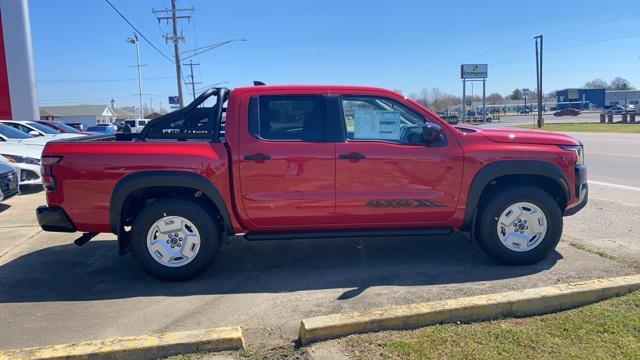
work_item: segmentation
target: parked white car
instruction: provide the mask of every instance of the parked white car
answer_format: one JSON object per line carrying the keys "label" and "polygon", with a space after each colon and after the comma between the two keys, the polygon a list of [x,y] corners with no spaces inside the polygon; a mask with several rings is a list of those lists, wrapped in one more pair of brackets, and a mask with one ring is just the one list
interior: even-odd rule
{"label": "parked white car", "polygon": [[33,121],[15,120],[0,120],[0,123],[11,127],[34,137],[42,137],[59,139],[68,138],[76,138],[85,135],[77,134],[63,133],[57,130],[47,126],[38,123]]}
{"label": "parked white car", "polygon": [[124,124],[126,124],[131,128],[131,132],[134,133],[140,133],[144,127],[148,124],[150,120],[146,119],[128,119],[124,120]]}
{"label": "parked white car", "polygon": [[16,172],[9,162],[8,162],[0,155],[0,202],[1,202],[15,195],[19,194],[18,177]]}
{"label": "parked white car", "polygon": [[31,185],[42,184],[40,165],[40,160],[43,149],[46,142],[52,140],[53,138],[40,137],[34,138],[29,135],[8,126],[0,124],[0,155],[6,159],[17,172],[20,185]]}

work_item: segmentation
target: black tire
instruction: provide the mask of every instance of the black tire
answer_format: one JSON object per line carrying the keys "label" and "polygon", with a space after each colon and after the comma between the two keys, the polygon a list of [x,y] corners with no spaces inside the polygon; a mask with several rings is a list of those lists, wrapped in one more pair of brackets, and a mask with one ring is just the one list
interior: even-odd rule
{"label": "black tire", "polygon": [[[527,265],[534,264],[543,260],[554,250],[560,239],[563,228],[563,217],[559,206],[549,193],[535,186],[514,186],[498,193],[488,201],[478,214],[477,235],[479,245],[490,257],[502,264],[509,265]],[[547,232],[539,245],[530,250],[521,252],[515,251],[508,248],[502,243],[499,237],[497,228],[500,215],[510,206],[519,202],[527,202],[536,205],[544,212],[547,222]]]}
{"label": "black tire", "polygon": [[[208,212],[195,202],[187,199],[174,197],[158,200],[145,207],[134,219],[131,232],[131,251],[144,271],[156,279],[167,281],[179,281],[191,279],[206,271],[219,251],[220,243],[220,233],[213,218]],[[154,259],[147,248],[147,235],[154,222],[166,216],[180,216],[191,222],[200,234],[201,242],[199,250],[191,262],[179,267],[165,266]]]}

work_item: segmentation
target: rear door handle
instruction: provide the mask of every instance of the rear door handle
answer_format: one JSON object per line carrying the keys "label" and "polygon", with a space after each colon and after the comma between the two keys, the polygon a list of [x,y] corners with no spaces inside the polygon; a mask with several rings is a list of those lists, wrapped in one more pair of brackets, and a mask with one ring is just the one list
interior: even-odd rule
{"label": "rear door handle", "polygon": [[366,155],[361,153],[353,152],[346,154],[339,154],[339,159],[354,160],[361,160],[366,158]]}
{"label": "rear door handle", "polygon": [[255,154],[249,155],[245,155],[244,158],[245,160],[252,161],[262,161],[271,159],[271,156],[266,154],[261,153],[257,153]]}

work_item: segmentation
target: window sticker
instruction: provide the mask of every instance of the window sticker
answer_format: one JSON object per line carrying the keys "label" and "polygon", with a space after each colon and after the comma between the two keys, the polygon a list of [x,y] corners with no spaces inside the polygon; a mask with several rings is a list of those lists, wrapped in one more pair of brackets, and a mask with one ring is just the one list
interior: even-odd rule
{"label": "window sticker", "polygon": [[354,112],[354,139],[371,139],[394,140],[400,140],[401,130],[401,119],[400,112],[395,111],[360,109],[356,109]]}

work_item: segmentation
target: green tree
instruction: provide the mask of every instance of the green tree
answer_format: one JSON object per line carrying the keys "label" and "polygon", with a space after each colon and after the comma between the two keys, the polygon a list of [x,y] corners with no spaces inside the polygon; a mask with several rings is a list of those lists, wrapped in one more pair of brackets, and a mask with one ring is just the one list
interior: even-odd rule
{"label": "green tree", "polygon": [[521,100],[524,98],[521,90],[519,89],[515,89],[509,97],[510,98],[513,100]]}

